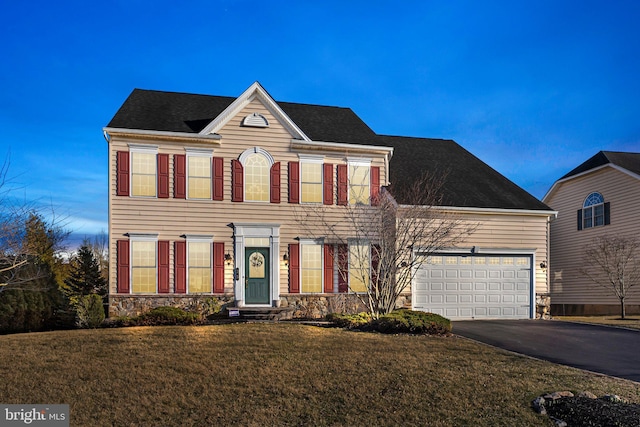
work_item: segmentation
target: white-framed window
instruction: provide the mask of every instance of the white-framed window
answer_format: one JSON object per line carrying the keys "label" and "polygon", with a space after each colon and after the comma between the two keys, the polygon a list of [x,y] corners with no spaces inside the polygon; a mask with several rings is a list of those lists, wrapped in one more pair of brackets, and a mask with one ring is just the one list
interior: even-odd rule
{"label": "white-framed window", "polygon": [[187,198],[192,199],[211,199],[212,195],[212,151],[208,150],[186,149],[187,167]]}
{"label": "white-framed window", "polygon": [[323,245],[313,241],[307,242],[301,241],[300,248],[300,257],[301,293],[323,293]]}
{"label": "white-framed window", "polygon": [[244,178],[244,201],[250,201],[269,202],[270,198],[270,173],[271,167],[274,163],[272,156],[265,150],[257,146],[242,153],[238,160],[243,164]]}
{"label": "white-framed window", "polygon": [[301,195],[300,199],[302,203],[323,203],[323,165],[324,161],[323,157],[309,156],[300,156],[301,177],[300,182]]}
{"label": "white-framed window", "polygon": [[157,191],[157,158],[158,148],[155,146],[146,146],[130,145],[131,196],[140,197],[156,197]]}
{"label": "white-framed window", "polygon": [[206,236],[199,237],[187,236],[187,293],[193,294],[196,293],[212,293],[212,237]]}
{"label": "white-framed window", "polygon": [[130,246],[131,292],[133,294],[153,294],[157,293],[157,236],[153,235],[130,235]]}
{"label": "white-framed window", "polygon": [[354,242],[349,244],[349,287],[352,292],[367,292],[370,283],[371,265],[371,247],[369,242]]}
{"label": "white-framed window", "polygon": [[349,200],[349,204],[370,204],[371,186],[370,179],[371,160],[357,159],[358,160],[348,159]]}
{"label": "white-framed window", "polygon": [[582,224],[583,228],[588,228],[605,225],[605,204],[603,196],[597,192],[593,192],[588,195],[583,204],[582,215]]}

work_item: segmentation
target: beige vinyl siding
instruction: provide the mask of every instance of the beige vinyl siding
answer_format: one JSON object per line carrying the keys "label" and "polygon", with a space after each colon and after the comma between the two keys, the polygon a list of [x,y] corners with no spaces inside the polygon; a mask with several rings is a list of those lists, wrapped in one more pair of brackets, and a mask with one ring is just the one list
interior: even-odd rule
{"label": "beige vinyl siding", "polygon": [[543,212],[539,214],[519,213],[502,212],[474,212],[459,214],[460,220],[477,225],[476,231],[457,246],[462,251],[470,251],[474,245],[479,253],[492,252],[500,252],[500,250],[510,253],[520,250],[533,252],[534,257],[533,261],[535,270],[534,279],[536,293],[548,293],[547,270],[540,268],[540,263],[547,260],[548,247],[547,234],[549,215]]}
{"label": "beige vinyl siding", "polygon": [[[545,203],[558,212],[558,218],[551,223],[551,256],[550,269],[551,295],[553,304],[617,305],[620,301],[605,289],[594,284],[580,274],[579,270],[583,263],[583,250],[595,237],[603,235],[613,235],[638,236],[640,217],[640,181],[636,178],[611,167],[607,167],[557,184],[552,193],[546,197]],[[585,199],[591,192],[599,192],[604,198],[605,202],[610,202],[610,214],[611,224],[577,231],[577,210],[582,208]],[[627,300],[627,304],[640,304],[640,289],[636,289],[632,298]]]}
{"label": "beige vinyl siding", "polygon": [[[185,234],[213,235],[213,242],[225,242],[225,252],[233,253],[233,230],[227,225],[231,223],[271,223],[280,225],[280,251],[277,255],[280,262],[280,293],[288,293],[288,271],[282,260],[289,243],[296,243],[295,237],[306,237],[296,217],[307,207],[288,203],[288,161],[299,161],[298,153],[291,150],[291,135],[259,101],[254,100],[224,126],[218,133],[222,137],[219,143],[195,142],[178,142],[159,139],[147,140],[112,137],[109,146],[109,161],[110,179],[109,198],[110,266],[110,288],[112,293],[116,293],[116,240],[127,239],[126,233],[158,233],[158,240],[178,241]],[[130,143],[141,145],[147,143],[158,147],[158,153],[170,153],[170,199],[125,197],[116,197],[116,151],[127,151]],[[173,199],[173,154],[185,154],[185,148],[213,148],[213,156],[224,158],[224,201]],[[257,146],[268,151],[275,161],[281,163],[281,204],[265,202],[231,202],[231,160],[236,159],[246,150]],[[334,164],[334,201],[337,182],[335,165],[346,164],[346,153],[316,149],[312,153],[324,156],[325,162]],[[240,127],[240,123],[245,116],[255,112],[265,115],[269,123],[269,128]],[[381,154],[371,153],[372,165],[381,167],[381,185],[385,184],[386,171],[384,159]],[[233,293],[233,266],[225,266],[225,292]],[[170,286],[173,287],[174,243],[170,247]],[[330,214],[338,217],[343,207],[334,206],[326,208]]]}

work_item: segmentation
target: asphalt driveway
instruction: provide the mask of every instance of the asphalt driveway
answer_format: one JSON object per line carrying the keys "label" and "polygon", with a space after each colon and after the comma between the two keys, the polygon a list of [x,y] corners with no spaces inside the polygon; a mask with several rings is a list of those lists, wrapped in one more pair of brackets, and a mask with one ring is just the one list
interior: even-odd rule
{"label": "asphalt driveway", "polygon": [[640,331],[600,326],[557,321],[525,320],[474,320],[472,321],[453,321],[453,333],[497,347],[560,364],[640,382]]}

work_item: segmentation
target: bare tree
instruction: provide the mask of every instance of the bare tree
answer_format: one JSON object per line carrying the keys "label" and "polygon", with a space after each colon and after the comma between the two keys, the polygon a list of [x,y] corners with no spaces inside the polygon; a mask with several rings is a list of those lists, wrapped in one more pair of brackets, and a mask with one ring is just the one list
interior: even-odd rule
{"label": "bare tree", "polygon": [[640,284],[640,242],[633,237],[615,236],[602,236],[594,239],[585,249],[583,266],[579,271],[594,283],[606,289],[619,299],[621,319],[625,319],[625,301],[631,290]]}
{"label": "bare tree", "polygon": [[410,290],[414,272],[428,260],[429,255],[442,249],[455,247],[476,230],[478,225],[465,220],[443,207],[443,187],[447,174],[425,174],[409,186],[393,190],[393,194],[383,188],[378,197],[370,201],[368,193],[359,195],[358,191],[368,192],[368,186],[352,186],[349,196],[350,202],[347,206],[307,208],[298,212],[297,219],[306,233],[313,238],[325,237],[325,243],[337,244],[339,249],[337,255],[338,273],[351,292],[363,303],[374,318],[393,311],[401,294]]}
{"label": "bare tree", "polygon": [[55,262],[55,253],[62,249],[62,245],[69,233],[62,226],[61,220],[52,213],[51,220],[45,220],[38,210],[35,204],[12,197],[11,193],[17,191],[8,177],[8,172],[10,163],[8,155],[0,168],[0,292],[8,288],[24,287],[37,282],[39,278],[49,273]]}

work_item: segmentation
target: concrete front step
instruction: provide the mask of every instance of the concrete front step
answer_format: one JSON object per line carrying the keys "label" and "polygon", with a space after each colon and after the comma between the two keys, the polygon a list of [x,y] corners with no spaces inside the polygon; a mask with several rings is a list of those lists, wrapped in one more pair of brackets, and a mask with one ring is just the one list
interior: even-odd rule
{"label": "concrete front step", "polygon": [[239,319],[252,320],[268,320],[272,321],[287,320],[292,318],[293,311],[293,307],[235,307],[233,308],[228,308],[231,314],[233,310],[237,310]]}

